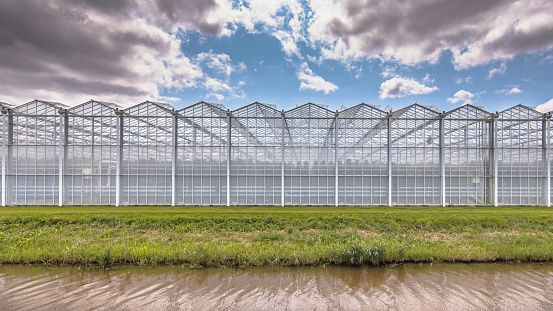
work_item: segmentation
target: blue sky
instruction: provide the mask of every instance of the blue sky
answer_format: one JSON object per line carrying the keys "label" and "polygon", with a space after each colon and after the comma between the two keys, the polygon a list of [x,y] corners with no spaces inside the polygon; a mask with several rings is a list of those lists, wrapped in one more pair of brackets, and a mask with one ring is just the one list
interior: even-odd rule
{"label": "blue sky", "polygon": [[255,101],[276,105],[280,109],[289,109],[308,102],[326,105],[333,110],[363,102],[398,109],[413,103],[434,106],[447,111],[469,102],[494,113],[521,103],[547,112],[553,109],[553,4],[549,1],[456,1],[452,0],[390,1],[363,0],[339,1],[252,0],[248,1],[208,0],[137,0],[103,1],[52,0],[45,3],[29,0],[5,0],[0,6],[0,101],[19,105],[35,98],[60,102],[71,106],[93,99],[129,106],[145,100],[167,102],[179,109],[201,100],[222,104],[232,110]]}
{"label": "blue sky", "polygon": [[[351,64],[357,68],[351,69],[337,60],[325,60],[319,63],[306,60],[301,60],[296,57],[288,58],[278,40],[268,34],[249,34],[240,28],[233,36],[220,38],[213,36],[203,36],[197,32],[184,33],[181,37],[186,38],[187,44],[183,44],[183,51],[188,57],[204,51],[226,54],[236,63],[244,63],[248,69],[231,74],[229,84],[235,85],[242,81],[240,98],[226,97],[220,101],[212,94],[207,93],[205,89],[190,89],[183,92],[169,92],[164,95],[194,100],[198,98],[209,102],[213,101],[224,104],[230,109],[256,101],[274,104],[283,109],[288,109],[307,102],[312,102],[329,106],[332,110],[340,109],[342,105],[350,106],[363,102],[397,109],[416,102],[427,105],[432,105],[444,110],[450,110],[468,101],[492,111],[500,111],[521,103],[534,107],[544,103],[553,98],[553,57],[547,58],[552,52],[544,51],[519,55],[507,60],[496,60],[467,69],[455,70],[450,51],[443,51],[435,64],[424,62],[411,66],[402,65],[392,61],[382,61],[378,59],[360,59]],[[395,97],[380,98],[381,84],[396,76],[415,80],[425,86],[436,89],[424,94],[399,94]],[[297,72],[305,61],[313,73],[336,86],[336,90],[329,91],[309,89],[301,90]],[[473,97],[453,103],[447,98],[454,98],[455,93],[462,90],[472,93]],[[318,51],[304,45],[299,48],[308,55],[317,55]],[[216,75],[216,71],[207,69],[211,74]]]}

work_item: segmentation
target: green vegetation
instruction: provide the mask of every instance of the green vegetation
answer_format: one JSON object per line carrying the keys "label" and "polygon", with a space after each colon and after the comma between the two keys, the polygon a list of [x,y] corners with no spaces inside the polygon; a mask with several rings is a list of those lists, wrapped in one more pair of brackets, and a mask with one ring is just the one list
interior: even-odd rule
{"label": "green vegetation", "polygon": [[0,263],[25,263],[107,265],[122,263],[149,264],[165,263],[198,266],[319,265],[324,264],[357,265],[405,262],[460,261],[553,261],[553,209],[543,207],[337,207],[119,207],[88,206],[84,207],[0,207]]}

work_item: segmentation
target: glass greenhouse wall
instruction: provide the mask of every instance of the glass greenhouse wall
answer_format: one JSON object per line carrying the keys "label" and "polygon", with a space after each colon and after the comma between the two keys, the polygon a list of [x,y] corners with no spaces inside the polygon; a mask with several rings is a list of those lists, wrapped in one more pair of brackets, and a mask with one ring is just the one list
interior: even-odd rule
{"label": "glass greenhouse wall", "polygon": [[285,111],[279,111],[274,106],[256,103],[231,111],[222,106],[203,102],[178,110],[166,104],[146,102],[124,109],[114,104],[92,101],[73,107],[37,100],[15,107],[1,103],[0,134],[2,158],[2,205],[335,205],[423,205],[436,206],[459,205],[551,205],[550,115],[519,105],[498,113],[491,113],[471,105],[465,105],[448,112],[416,104],[397,110],[384,111],[375,106],[362,104],[336,111],[310,103]]}

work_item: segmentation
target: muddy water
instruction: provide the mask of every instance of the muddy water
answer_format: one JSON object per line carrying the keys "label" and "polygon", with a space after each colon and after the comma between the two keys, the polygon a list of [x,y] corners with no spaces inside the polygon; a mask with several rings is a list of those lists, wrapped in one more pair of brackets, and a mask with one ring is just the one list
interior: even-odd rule
{"label": "muddy water", "polygon": [[412,264],[397,267],[375,267],[354,268],[334,267],[298,268],[192,269],[166,266],[152,268],[148,267],[120,266],[110,270],[85,271],[82,267],[0,266],[0,310],[227,310],[549,310],[553,310],[553,264],[458,264],[420,265]]}

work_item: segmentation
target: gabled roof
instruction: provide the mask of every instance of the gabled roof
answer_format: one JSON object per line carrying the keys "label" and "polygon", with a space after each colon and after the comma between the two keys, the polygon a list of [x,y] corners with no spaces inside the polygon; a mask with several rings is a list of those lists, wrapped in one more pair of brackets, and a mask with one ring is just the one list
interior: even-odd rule
{"label": "gabled roof", "polygon": [[34,99],[36,100],[17,106],[12,109],[16,114],[35,115],[55,115],[59,114],[59,109],[67,109],[67,106],[59,103],[40,100]]}
{"label": "gabled roof", "polygon": [[256,102],[250,104],[232,111],[232,115],[236,117],[281,117],[281,112],[275,109],[275,107],[268,105]]}
{"label": "gabled roof", "polygon": [[335,112],[316,104],[312,103],[308,103],[303,105],[302,105],[292,109],[285,111],[285,116],[289,118],[307,118],[311,117],[314,118],[335,118]]}
{"label": "gabled roof", "polygon": [[542,118],[543,114],[529,107],[520,104],[502,111],[499,114],[499,119],[537,119]]}
{"label": "gabled roof", "polygon": [[180,114],[187,117],[220,117],[226,114],[226,110],[221,108],[222,105],[218,105],[201,101],[187,107],[181,109],[177,111]]}
{"label": "gabled roof", "polygon": [[425,106],[416,103],[401,109],[397,110],[392,113],[392,118],[401,119],[408,119],[412,118],[423,119],[431,119],[439,117],[440,113]]}
{"label": "gabled roof", "polygon": [[141,103],[127,108],[123,110],[126,114],[134,116],[165,116],[172,115],[173,111],[171,105],[167,104],[147,101]]}
{"label": "gabled roof", "polygon": [[89,101],[81,104],[74,107],[68,109],[68,112],[76,115],[93,116],[114,116],[116,110],[122,108],[114,103],[103,102],[92,100]]}
{"label": "gabled roof", "polygon": [[339,117],[342,118],[383,118],[387,116],[386,112],[375,107],[364,103],[362,103],[357,105],[339,112]]}
{"label": "gabled roof", "polygon": [[453,119],[457,120],[461,119],[487,119],[492,118],[493,114],[478,107],[474,106],[470,104],[466,104],[459,107],[444,114],[446,119]]}

